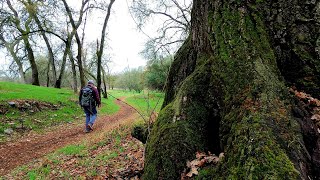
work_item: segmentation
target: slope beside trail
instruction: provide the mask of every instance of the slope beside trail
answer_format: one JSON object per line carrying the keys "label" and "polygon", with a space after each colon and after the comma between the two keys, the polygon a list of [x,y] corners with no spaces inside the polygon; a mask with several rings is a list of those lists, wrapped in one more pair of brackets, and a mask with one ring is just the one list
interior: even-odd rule
{"label": "slope beside trail", "polygon": [[74,124],[68,124],[59,126],[59,127],[42,134],[36,134],[32,133],[14,142],[9,142],[0,144],[0,176],[4,175],[8,173],[16,167],[27,163],[33,160],[41,157],[51,152],[68,144],[74,144],[84,139],[91,141],[95,141],[99,137],[98,133],[100,133],[104,131],[108,131],[116,127],[125,122],[130,121],[137,117],[137,115],[131,107],[116,100],[114,101],[120,106],[120,110],[116,114],[112,115],[102,116],[98,117],[94,126],[94,131],[90,133],[84,133],[84,116],[82,123]]}

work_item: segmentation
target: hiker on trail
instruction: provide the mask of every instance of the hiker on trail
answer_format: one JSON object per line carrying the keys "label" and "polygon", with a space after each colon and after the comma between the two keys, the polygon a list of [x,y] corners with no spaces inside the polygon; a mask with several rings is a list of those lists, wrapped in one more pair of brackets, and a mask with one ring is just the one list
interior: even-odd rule
{"label": "hiker on trail", "polygon": [[88,85],[81,89],[79,97],[79,102],[82,108],[83,108],[86,115],[85,132],[87,133],[93,130],[93,125],[96,119],[97,115],[97,111],[96,106],[100,107],[101,105],[99,94],[97,89],[94,85],[94,81],[93,80],[89,80],[87,84]]}

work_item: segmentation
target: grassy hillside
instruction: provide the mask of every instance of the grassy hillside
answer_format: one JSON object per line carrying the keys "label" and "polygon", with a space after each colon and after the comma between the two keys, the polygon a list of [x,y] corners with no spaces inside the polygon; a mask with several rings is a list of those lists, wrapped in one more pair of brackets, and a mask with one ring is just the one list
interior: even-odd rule
{"label": "grassy hillside", "polygon": [[[66,89],[61,89],[42,87],[23,84],[19,84],[7,82],[0,82],[0,141],[3,141],[7,136],[5,134],[5,130],[12,129],[14,134],[20,134],[31,130],[40,131],[47,127],[63,123],[70,123],[83,120],[83,113],[78,104],[78,95],[73,93],[73,91]],[[109,98],[108,100],[104,99],[102,101],[102,107],[100,110],[100,114],[111,114],[116,112],[120,109],[114,102],[114,98]],[[11,106],[8,104],[11,103]]]}
{"label": "grassy hillside", "polygon": [[[142,169],[143,165],[143,154],[144,145],[137,140],[131,137],[132,126],[137,122],[129,121],[129,122],[108,132],[101,132],[95,137],[102,137],[98,141],[90,139],[85,139],[81,142],[77,144],[71,144],[57,150],[49,154],[37,161],[18,167],[2,179],[8,179],[16,177],[23,179],[101,179],[110,177],[109,179],[116,179],[111,177],[112,175],[117,175],[122,174],[119,172],[132,172],[127,170],[137,171]],[[148,101],[152,110],[157,103],[156,111],[160,110],[163,100],[163,94],[161,93],[138,93],[120,90],[111,90],[108,102],[104,104],[104,108],[111,109],[112,103],[109,101],[114,100],[113,96],[117,98],[124,97],[127,103],[134,107],[143,114],[146,114],[148,107]],[[137,120],[141,122],[141,118]]]}

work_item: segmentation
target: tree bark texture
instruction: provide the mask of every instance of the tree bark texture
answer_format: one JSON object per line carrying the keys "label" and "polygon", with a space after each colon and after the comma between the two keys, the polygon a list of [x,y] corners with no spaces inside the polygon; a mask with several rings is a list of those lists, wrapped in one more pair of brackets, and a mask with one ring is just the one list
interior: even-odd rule
{"label": "tree bark texture", "polygon": [[311,119],[311,115],[295,97],[289,93],[289,87],[295,87],[300,91],[304,91],[315,97],[319,97],[320,66],[319,55],[319,33],[320,1],[310,0],[299,1],[295,0],[266,1],[262,0],[251,1],[227,0],[195,0],[193,4],[191,32],[189,37],[176,54],[175,59],[169,73],[165,99],[162,109],[149,137],[146,148],[144,179],[180,179],[180,175],[186,167],[186,161],[195,159],[196,151],[211,152],[217,154],[224,152],[225,156],[217,165],[209,170],[200,171],[199,178],[209,179],[320,179],[320,138],[316,128]]}

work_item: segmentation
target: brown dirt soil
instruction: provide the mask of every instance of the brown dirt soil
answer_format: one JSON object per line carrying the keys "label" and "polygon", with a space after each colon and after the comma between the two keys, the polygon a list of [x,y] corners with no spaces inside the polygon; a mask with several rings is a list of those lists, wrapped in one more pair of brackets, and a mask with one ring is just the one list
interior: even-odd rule
{"label": "brown dirt soil", "polygon": [[137,115],[133,109],[129,106],[118,101],[115,102],[120,106],[120,110],[116,114],[98,117],[94,126],[94,131],[90,133],[84,133],[84,117],[83,119],[83,123],[79,124],[68,124],[49,131],[43,134],[39,134],[31,133],[24,137],[14,142],[7,142],[0,145],[0,176],[4,175],[8,173],[16,167],[25,164],[41,157],[51,152],[68,144],[73,144],[79,142],[84,139],[87,139],[91,141],[95,141],[101,138],[98,134],[104,131],[108,131],[116,127],[125,122],[135,119]]}

